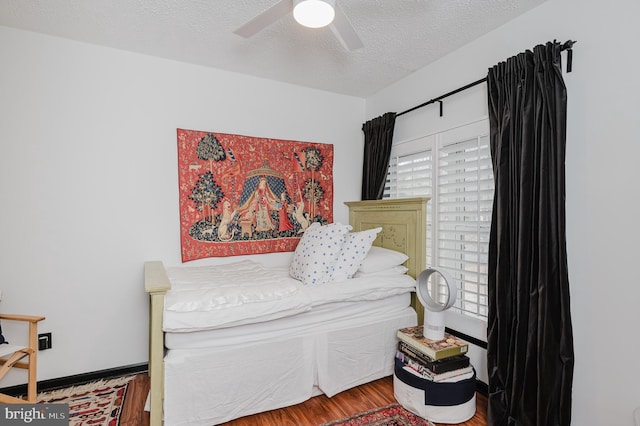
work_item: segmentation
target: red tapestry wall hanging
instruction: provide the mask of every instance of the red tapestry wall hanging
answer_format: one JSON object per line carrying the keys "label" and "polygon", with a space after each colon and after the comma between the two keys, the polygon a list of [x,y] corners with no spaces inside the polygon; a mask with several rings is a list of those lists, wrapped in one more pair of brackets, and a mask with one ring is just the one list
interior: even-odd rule
{"label": "red tapestry wall hanging", "polygon": [[293,251],[299,241],[301,235],[312,222],[329,223],[333,222],[333,145],[327,144],[282,140],[190,130],[177,129],[181,244],[183,262],[202,258]]}

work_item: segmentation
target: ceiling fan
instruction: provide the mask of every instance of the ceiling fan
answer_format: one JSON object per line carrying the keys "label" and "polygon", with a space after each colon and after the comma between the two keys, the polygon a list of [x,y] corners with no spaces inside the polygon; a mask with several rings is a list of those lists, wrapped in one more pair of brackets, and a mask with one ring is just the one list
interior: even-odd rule
{"label": "ceiling fan", "polygon": [[313,28],[320,28],[328,25],[338,39],[347,50],[352,51],[363,47],[363,44],[347,17],[335,0],[280,0],[274,5],[234,31],[235,34],[248,38],[280,19],[289,13],[293,12],[294,18],[302,25]]}

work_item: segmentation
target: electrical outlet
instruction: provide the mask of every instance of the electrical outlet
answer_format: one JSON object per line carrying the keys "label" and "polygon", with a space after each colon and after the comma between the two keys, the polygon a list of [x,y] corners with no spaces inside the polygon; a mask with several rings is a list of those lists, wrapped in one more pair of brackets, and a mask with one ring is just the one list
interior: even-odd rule
{"label": "electrical outlet", "polygon": [[44,350],[52,348],[52,333],[40,333],[42,334],[38,334],[38,350]]}

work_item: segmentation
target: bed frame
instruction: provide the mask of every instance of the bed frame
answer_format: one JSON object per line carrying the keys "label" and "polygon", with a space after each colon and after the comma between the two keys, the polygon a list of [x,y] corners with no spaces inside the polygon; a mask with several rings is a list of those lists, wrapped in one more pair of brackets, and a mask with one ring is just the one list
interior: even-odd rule
{"label": "bed frame", "polygon": [[[354,232],[382,226],[383,230],[379,233],[374,245],[383,247],[406,253],[409,257],[406,264],[409,274],[415,278],[425,268],[426,256],[426,238],[427,206],[428,198],[407,198],[399,199],[345,202],[349,209],[349,220]],[[161,426],[164,394],[164,370],[163,361],[165,352],[163,326],[164,295],[170,288],[170,283],[162,261],[147,261],[144,265],[144,287],[150,298],[150,317],[149,330],[150,422],[151,426]],[[418,322],[422,323],[422,309],[413,293],[411,302],[418,315]]]}

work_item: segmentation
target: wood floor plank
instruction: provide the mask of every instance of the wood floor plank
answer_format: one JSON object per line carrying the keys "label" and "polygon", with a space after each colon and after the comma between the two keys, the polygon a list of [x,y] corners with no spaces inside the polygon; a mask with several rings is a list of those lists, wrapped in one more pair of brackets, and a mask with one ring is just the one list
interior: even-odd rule
{"label": "wood floor plank", "polygon": [[128,385],[127,391],[120,420],[119,426],[149,426],[150,422],[149,413],[143,410],[146,400],[150,384],[150,380],[148,374],[138,374]]}

